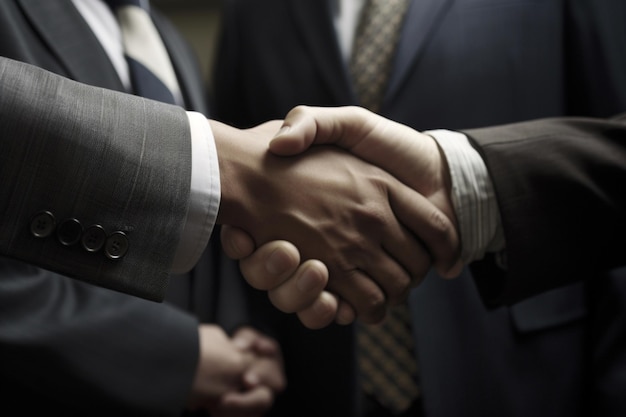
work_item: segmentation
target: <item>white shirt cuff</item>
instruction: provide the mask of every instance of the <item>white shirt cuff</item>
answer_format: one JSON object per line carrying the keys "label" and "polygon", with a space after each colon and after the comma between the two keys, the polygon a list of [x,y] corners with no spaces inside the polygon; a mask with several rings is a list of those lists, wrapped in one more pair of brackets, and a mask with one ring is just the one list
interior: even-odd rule
{"label": "white shirt cuff", "polygon": [[504,249],[504,236],[502,231],[499,211],[492,182],[490,178],[485,164],[478,152],[473,148],[464,134],[446,130],[433,130],[425,132],[435,139],[446,157],[450,171],[452,183],[452,201],[459,225],[462,248],[462,259],[466,263],[483,258],[487,251],[499,251]]}
{"label": "white shirt cuff", "polygon": [[190,201],[186,220],[178,247],[174,257],[171,273],[181,273],[189,271],[197,262],[207,245],[217,219],[221,193],[220,184],[220,175],[217,154],[213,135],[209,124],[205,116],[196,112],[187,112],[190,125],[191,135],[192,159]]}

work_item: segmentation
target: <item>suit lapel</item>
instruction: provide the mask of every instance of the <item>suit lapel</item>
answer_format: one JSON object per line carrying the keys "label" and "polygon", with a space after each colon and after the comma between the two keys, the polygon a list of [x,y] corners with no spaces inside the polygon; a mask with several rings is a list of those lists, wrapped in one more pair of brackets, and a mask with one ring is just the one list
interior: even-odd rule
{"label": "suit lapel", "polygon": [[70,0],[41,1],[35,0],[18,0],[22,7],[26,16],[31,22],[34,28],[66,69],[70,77],[77,81],[101,87],[124,91],[123,86],[107,56],[94,34]]}
{"label": "suit lapel", "polygon": [[[327,0],[300,0],[287,2],[290,8],[297,27],[301,32],[305,42],[305,46],[311,53],[315,63],[318,67],[325,82],[329,87],[336,103],[352,103],[356,101],[347,72],[342,60],[332,20],[330,5]],[[324,7],[319,7],[321,2]]]}
{"label": "suit lapel", "polygon": [[439,23],[454,0],[414,0],[411,4],[407,13],[399,44],[397,48],[395,59],[384,101],[387,102],[393,98],[410,72],[411,68],[426,45],[432,33],[439,25]]}

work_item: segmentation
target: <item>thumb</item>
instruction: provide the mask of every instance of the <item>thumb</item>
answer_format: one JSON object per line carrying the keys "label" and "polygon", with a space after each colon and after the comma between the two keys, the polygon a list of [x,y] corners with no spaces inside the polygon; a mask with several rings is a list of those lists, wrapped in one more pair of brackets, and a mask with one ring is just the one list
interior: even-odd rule
{"label": "thumb", "polygon": [[252,237],[243,230],[238,228],[226,225],[221,225],[220,236],[223,249],[227,256],[235,260],[239,260],[247,257],[255,251],[256,245]]}
{"label": "thumb", "polygon": [[299,154],[303,152],[310,147],[315,140],[317,135],[317,126],[314,117],[309,108],[302,106],[298,106],[290,111],[285,118],[281,127],[269,144],[269,148],[272,153],[281,156],[289,156]]}
{"label": "thumb", "polygon": [[333,144],[350,150],[367,137],[367,133],[371,132],[382,118],[363,108],[354,106],[336,107],[319,107],[297,106],[290,111],[284,119],[282,127],[272,140],[269,146],[272,153],[285,156],[301,153],[314,144]]}

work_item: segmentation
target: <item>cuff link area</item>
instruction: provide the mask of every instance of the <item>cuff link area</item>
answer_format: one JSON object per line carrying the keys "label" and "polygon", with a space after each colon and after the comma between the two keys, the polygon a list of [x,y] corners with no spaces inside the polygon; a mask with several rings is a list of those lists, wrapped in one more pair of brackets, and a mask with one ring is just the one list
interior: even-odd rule
{"label": "cuff link area", "polygon": [[58,241],[61,245],[68,247],[74,246],[79,243],[83,250],[92,253],[100,252],[104,247],[104,255],[108,258],[114,260],[118,260],[122,258],[127,254],[129,247],[129,243],[127,235],[121,231],[115,231],[108,235],[103,226],[96,224],[90,225],[85,229],[77,218],[68,218],[58,223],[53,213],[49,211],[40,211],[31,218],[30,229],[31,235],[39,239],[47,238],[55,234]]}

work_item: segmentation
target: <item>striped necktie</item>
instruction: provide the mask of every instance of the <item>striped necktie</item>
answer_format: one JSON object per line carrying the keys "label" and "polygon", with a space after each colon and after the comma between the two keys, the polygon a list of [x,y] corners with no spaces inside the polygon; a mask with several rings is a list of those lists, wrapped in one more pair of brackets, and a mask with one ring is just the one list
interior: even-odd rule
{"label": "striped necktie", "polygon": [[[375,399],[382,406],[396,415],[408,409],[419,395],[419,387],[417,381],[417,362],[415,356],[408,305],[404,304],[391,308],[384,323],[374,326],[357,324],[358,361],[361,374],[361,384],[363,391]],[[380,109],[392,66],[392,62],[410,0],[368,0],[364,6],[355,36],[350,64],[350,71],[353,83],[360,105],[376,112]]]}
{"label": "striped necktie", "polygon": [[133,91],[136,95],[172,104],[181,104],[181,95],[174,69],[164,44],[149,14],[149,0],[105,0],[115,14],[120,27],[125,57],[128,63]]}

